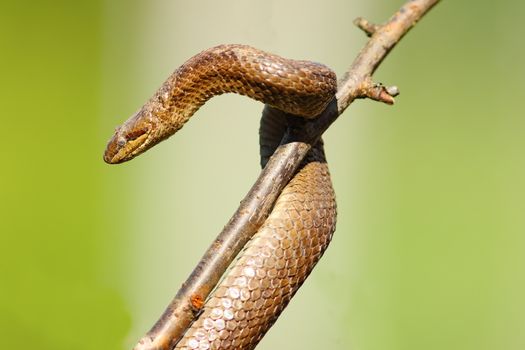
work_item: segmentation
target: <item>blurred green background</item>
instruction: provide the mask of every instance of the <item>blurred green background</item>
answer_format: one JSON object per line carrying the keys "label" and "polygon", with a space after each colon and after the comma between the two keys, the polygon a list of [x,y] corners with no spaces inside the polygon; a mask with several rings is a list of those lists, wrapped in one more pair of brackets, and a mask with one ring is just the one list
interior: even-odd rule
{"label": "blurred green background", "polygon": [[[371,1],[248,1],[130,0],[50,1],[2,2],[0,13],[0,94],[2,122],[0,188],[0,333],[4,349],[129,349],[155,321],[216,234],[220,231],[258,174],[258,119],[262,105],[238,96],[223,96],[210,101],[178,135],[132,162],[114,167],[102,162],[102,151],[114,128],[141,106],[172,70],[194,54],[218,43],[245,43],[286,56],[324,62],[341,75],[367,39],[350,22],[359,15],[378,22],[386,20],[403,1]],[[525,157],[525,124],[521,104],[525,97],[523,28],[524,2],[442,1],[394,50],[375,75],[376,80],[400,86],[401,92],[394,107],[358,100],[325,135],[326,147],[338,199],[339,219],[333,243],[307,283],[257,349],[312,349],[401,350],[437,349],[516,350],[525,348]]]}

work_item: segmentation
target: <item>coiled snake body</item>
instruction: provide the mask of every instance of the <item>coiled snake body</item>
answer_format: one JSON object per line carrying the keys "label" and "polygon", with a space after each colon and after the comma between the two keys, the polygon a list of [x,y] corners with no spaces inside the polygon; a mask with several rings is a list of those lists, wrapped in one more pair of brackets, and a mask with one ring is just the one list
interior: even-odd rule
{"label": "coiled snake body", "polygon": [[[335,229],[336,203],[322,144],[320,140],[313,146],[295,175],[279,196],[271,213],[262,226],[242,251],[204,305],[202,312],[177,344],[175,349],[253,349],[273,323],[309,274],[327,247]],[[193,57],[174,72],[152,98],[132,117],[116,130],[107,147],[104,158],[107,163],[118,163],[129,160],[175,133],[205,101],[215,95],[231,92],[247,95],[272,107],[264,110],[260,128],[261,162],[263,166],[279,144],[288,124],[274,108],[310,119],[319,114],[334,96],[337,84],[335,75],[327,66],[307,61],[290,60],[243,45],[222,45],[205,51]]]}

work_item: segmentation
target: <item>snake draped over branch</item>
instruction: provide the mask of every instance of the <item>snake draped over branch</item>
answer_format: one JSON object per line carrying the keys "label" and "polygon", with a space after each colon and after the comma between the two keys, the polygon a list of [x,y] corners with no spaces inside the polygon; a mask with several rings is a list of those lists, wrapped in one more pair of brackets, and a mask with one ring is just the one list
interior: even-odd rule
{"label": "snake draped over branch", "polygon": [[[335,228],[336,216],[335,197],[321,139],[311,149],[292,179],[280,194],[269,216],[241,252],[203,305],[201,312],[179,341],[170,334],[157,334],[155,338],[143,338],[136,349],[253,349],[272,325],[310,273],[328,246]],[[213,96],[232,92],[247,96],[266,104],[260,125],[260,145],[261,163],[263,167],[280,143],[289,121],[275,110],[280,110],[296,117],[313,118],[320,114],[334,97],[337,87],[336,74],[325,65],[308,61],[286,59],[245,45],[222,45],[204,51],[191,58],[175,71],[145,105],[140,110],[117,129],[108,144],[104,156],[105,162],[113,164],[128,161],[178,131],[200,107]]]}

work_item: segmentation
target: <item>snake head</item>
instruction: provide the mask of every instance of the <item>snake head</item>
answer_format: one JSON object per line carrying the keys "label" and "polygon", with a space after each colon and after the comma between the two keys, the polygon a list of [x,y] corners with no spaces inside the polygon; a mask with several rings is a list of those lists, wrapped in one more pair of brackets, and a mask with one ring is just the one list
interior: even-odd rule
{"label": "snake head", "polygon": [[117,127],[114,134],[108,143],[103,157],[105,162],[111,164],[121,163],[127,161],[144,152],[158,142],[153,134],[154,127],[154,123],[153,119],[149,117],[149,113],[145,113],[144,110],[140,110],[119,127]]}

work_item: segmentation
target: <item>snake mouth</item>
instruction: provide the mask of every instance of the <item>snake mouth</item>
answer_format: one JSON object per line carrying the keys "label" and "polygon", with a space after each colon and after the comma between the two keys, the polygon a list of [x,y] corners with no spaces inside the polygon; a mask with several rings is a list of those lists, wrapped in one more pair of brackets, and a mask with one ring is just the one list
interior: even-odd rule
{"label": "snake mouth", "polygon": [[141,128],[123,135],[120,129],[117,130],[114,135],[108,143],[103,159],[107,164],[118,164],[130,160],[142,152],[147,148],[145,146],[149,137],[150,128]]}

